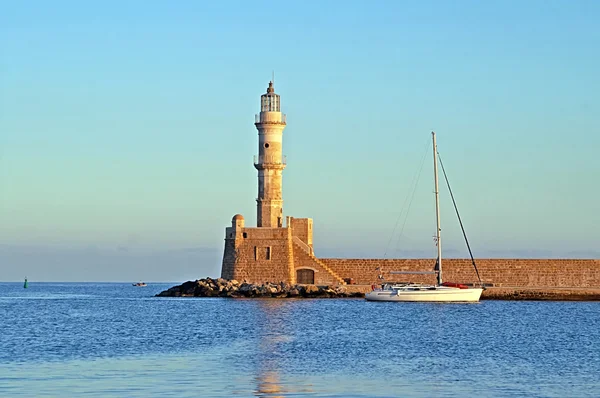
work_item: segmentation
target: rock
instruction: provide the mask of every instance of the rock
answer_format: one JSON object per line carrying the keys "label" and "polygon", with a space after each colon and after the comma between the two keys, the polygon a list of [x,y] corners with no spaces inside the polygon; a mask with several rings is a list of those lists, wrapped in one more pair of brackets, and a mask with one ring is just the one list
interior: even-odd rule
{"label": "rock", "polygon": [[179,291],[175,289],[171,288],[167,290],[161,292],[156,295],[158,297],[172,297],[176,295]]}
{"label": "rock", "polygon": [[262,284],[257,290],[259,295],[264,296],[268,294],[270,295],[271,293],[270,287],[268,285]]}
{"label": "rock", "polygon": [[238,290],[240,293],[244,293],[251,290],[253,285],[251,285],[247,283],[243,283],[238,289]]}
{"label": "rock", "polygon": [[280,291],[276,293],[271,295],[271,297],[276,298],[284,298],[288,297],[288,291]]}
{"label": "rock", "polygon": [[311,298],[320,297],[324,298],[357,297],[365,297],[362,293],[357,292],[351,294],[347,293],[347,289],[342,286],[291,285],[284,282],[274,283],[266,282],[262,284],[252,284],[245,281],[242,283],[236,280],[232,280],[207,278],[193,281],[188,281],[156,294],[157,297],[182,297],[186,296],[199,297],[216,297],[239,298],[243,297],[262,298],[295,298],[300,297]]}
{"label": "rock", "polygon": [[319,288],[317,286],[313,285],[305,285],[307,286],[303,286],[300,290],[301,295],[304,297],[311,297],[315,295],[319,292]]}

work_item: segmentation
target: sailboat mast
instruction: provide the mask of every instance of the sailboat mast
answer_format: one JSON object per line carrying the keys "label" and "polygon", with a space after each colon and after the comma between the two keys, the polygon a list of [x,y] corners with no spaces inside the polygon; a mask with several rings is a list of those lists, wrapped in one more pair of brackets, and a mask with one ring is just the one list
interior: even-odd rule
{"label": "sailboat mast", "polygon": [[442,259],[441,238],[440,217],[439,194],[438,178],[437,157],[437,150],[436,137],[435,132],[432,132],[433,147],[434,169],[435,196],[436,208],[436,231],[437,253],[437,267],[438,275],[437,277],[439,286],[442,284]]}

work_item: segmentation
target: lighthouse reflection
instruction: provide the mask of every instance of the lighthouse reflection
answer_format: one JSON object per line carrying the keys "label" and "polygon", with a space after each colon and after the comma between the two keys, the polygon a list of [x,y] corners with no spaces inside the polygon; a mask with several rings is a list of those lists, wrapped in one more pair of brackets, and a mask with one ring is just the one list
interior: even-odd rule
{"label": "lighthouse reflection", "polygon": [[279,377],[277,371],[266,371],[260,373],[257,378],[257,390],[254,394],[259,397],[263,397],[282,398],[285,392],[280,384]]}
{"label": "lighthouse reflection", "polygon": [[[292,391],[290,383],[281,380],[281,370],[287,362],[286,353],[294,340],[294,334],[291,326],[293,303],[288,300],[274,299],[265,299],[258,302],[260,318],[257,323],[259,339],[257,350],[258,357],[255,396],[260,397],[278,398],[297,391]],[[302,392],[307,392],[306,386],[301,386]],[[301,387],[297,383],[292,383],[295,388]]]}

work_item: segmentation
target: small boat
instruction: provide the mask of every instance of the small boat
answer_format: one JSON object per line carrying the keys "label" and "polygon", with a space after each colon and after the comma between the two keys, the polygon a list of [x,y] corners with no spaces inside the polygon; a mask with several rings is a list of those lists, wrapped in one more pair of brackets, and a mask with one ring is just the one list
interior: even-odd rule
{"label": "small boat", "polygon": [[[434,164],[434,174],[437,230],[435,239],[437,248],[437,259],[434,271],[397,272],[389,272],[395,274],[437,274],[437,283],[432,285],[409,283],[386,283],[382,284],[380,289],[373,286],[373,290],[365,295],[366,300],[371,301],[427,302],[478,302],[483,291],[483,287],[470,287],[463,284],[442,281],[442,259],[438,180],[438,156],[435,132],[432,132]],[[474,259],[467,241],[467,246],[471,255],[472,262],[479,279],[479,274],[476,267]],[[443,168],[443,163],[440,163],[445,176],[445,172]],[[466,235],[463,228],[463,234],[466,241]],[[454,203],[454,200],[451,189],[450,191]]]}
{"label": "small boat", "polygon": [[140,287],[144,287],[148,285],[147,284],[143,282],[139,282],[137,283],[133,283],[132,286]]}

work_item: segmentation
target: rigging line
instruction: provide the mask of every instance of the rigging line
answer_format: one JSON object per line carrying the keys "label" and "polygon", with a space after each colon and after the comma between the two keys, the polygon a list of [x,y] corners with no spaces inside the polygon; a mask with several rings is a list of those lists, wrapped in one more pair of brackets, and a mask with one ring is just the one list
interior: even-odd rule
{"label": "rigging line", "polygon": [[471,250],[467,237],[456,203],[445,171],[441,157],[438,151],[437,153],[441,168],[443,172],[446,183],[456,212],[460,225],[472,262],[474,268],[480,284],[485,289],[482,282]]}
{"label": "rigging line", "polygon": [[415,184],[412,192],[411,199],[408,206],[407,210],[405,214],[405,218],[399,235],[396,247],[396,253],[400,245],[400,241],[407,221],[408,216],[416,191],[418,184],[425,160],[427,153],[429,149],[430,142],[429,141],[426,147],[422,158],[421,163]]}
{"label": "rigging line", "polygon": [[[398,216],[391,235],[386,247],[383,258],[385,259],[390,245],[403,213],[405,207],[411,193],[407,193],[399,214]],[[417,174],[417,171],[413,177],[413,178],[409,187],[412,187],[415,182],[415,181],[420,173],[420,171],[419,170]],[[425,150],[425,154],[426,154],[429,147],[429,139],[428,141]],[[423,159],[426,156],[424,155]]]}

